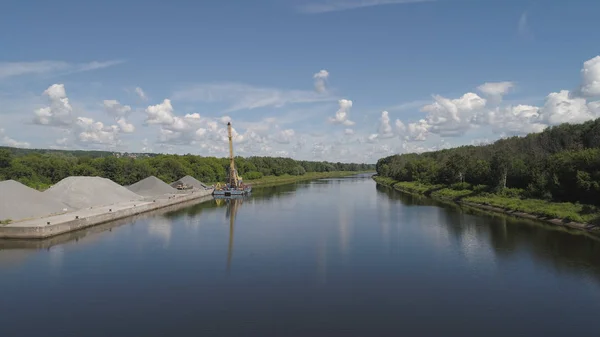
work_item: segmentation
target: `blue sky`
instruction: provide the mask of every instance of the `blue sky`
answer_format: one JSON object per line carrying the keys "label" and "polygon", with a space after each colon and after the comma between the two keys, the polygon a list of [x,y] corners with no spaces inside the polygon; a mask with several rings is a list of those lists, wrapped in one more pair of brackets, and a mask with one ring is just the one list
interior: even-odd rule
{"label": "blue sky", "polygon": [[142,1],[57,1],[4,1],[0,21],[0,144],[45,148],[81,148],[180,153],[225,156],[224,124],[231,119],[236,132],[236,151],[242,155],[277,155],[308,159],[373,162],[384,155],[456,146],[538,131],[550,125],[565,122],[577,123],[600,116],[600,64],[596,14],[600,9],[597,1],[550,1],[450,0],[424,1],[364,0]]}

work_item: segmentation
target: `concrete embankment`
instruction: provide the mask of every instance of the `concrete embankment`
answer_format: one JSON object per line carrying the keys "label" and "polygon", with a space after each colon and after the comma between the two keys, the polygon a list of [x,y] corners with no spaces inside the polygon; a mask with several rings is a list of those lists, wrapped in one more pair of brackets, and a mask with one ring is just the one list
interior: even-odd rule
{"label": "concrete embankment", "polygon": [[169,194],[152,198],[122,202],[104,206],[86,208],[58,215],[51,216],[16,222],[5,225],[0,225],[0,238],[37,239],[42,239],[70,232],[124,218],[197,199],[211,195],[213,191],[212,189],[195,189],[187,193]]}

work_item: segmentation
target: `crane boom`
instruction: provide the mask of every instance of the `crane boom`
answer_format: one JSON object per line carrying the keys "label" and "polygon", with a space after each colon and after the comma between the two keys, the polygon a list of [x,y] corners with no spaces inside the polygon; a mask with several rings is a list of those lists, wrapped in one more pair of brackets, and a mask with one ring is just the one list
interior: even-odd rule
{"label": "crane boom", "polygon": [[238,178],[234,162],[234,157],[232,141],[232,129],[231,122],[228,122],[227,126],[228,126],[229,151],[230,153],[230,185],[233,187],[238,187]]}

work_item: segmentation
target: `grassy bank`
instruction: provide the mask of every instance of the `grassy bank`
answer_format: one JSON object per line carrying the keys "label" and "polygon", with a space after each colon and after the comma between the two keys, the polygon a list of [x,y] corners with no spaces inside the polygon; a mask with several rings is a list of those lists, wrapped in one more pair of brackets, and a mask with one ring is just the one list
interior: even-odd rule
{"label": "grassy bank", "polygon": [[361,171],[353,172],[355,171],[333,171],[331,172],[309,172],[299,176],[292,175],[270,176],[266,176],[262,178],[253,180],[245,181],[244,182],[253,186],[254,187],[262,187],[280,185],[304,181],[326,178],[335,178],[349,176],[362,173],[366,173]]}
{"label": "grassy bank", "polygon": [[507,189],[500,193],[492,193],[486,185],[472,186],[468,184],[455,184],[451,186],[422,184],[415,182],[399,182],[389,178],[379,177],[373,177],[379,184],[390,186],[401,191],[429,196],[435,198],[454,201],[480,207],[489,210],[501,211],[529,218],[534,217],[555,223],[560,222],[566,224],[571,224],[579,228],[590,228],[585,224],[594,225],[600,225],[600,208],[593,206],[575,203],[567,203],[551,202],[543,200],[526,198],[521,190],[515,189]]}

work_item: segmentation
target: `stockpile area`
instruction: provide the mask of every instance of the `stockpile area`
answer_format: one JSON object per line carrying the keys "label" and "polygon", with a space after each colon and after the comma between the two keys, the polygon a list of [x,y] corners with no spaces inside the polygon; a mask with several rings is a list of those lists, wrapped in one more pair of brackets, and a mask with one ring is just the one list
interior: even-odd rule
{"label": "stockpile area", "polygon": [[191,186],[191,187],[200,189],[209,188],[206,185],[194,178],[188,175],[171,184],[172,187],[175,188],[179,185],[181,184],[187,186]]}
{"label": "stockpile area", "polygon": [[50,196],[26,186],[14,180],[0,181],[0,221],[11,220],[13,221],[21,219],[34,218],[67,211],[70,210],[67,205]]}
{"label": "stockpile area", "polygon": [[154,176],[151,176],[127,187],[131,191],[139,195],[144,196],[157,196],[171,193],[175,193],[178,191],[163,181]]}
{"label": "stockpile area", "polygon": [[110,205],[139,200],[145,200],[149,197],[155,197],[172,194],[186,194],[190,192],[180,191],[173,187],[182,184],[186,186],[204,190],[207,186],[191,176],[186,176],[171,185],[166,183],[155,176],[151,176],[127,187],[122,186],[106,178],[86,176],[72,176],[62,180],[43,192],[38,191],[13,180],[0,181],[0,222],[7,223],[31,219],[96,207]]}
{"label": "stockpile area", "polygon": [[83,176],[72,176],[61,180],[43,193],[61,202],[74,209],[79,209],[130,201],[143,199],[143,197],[118,184],[107,178]]}

